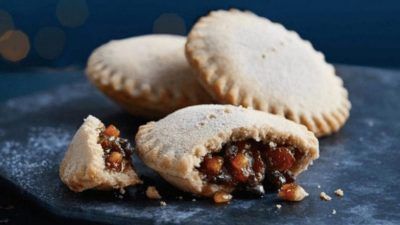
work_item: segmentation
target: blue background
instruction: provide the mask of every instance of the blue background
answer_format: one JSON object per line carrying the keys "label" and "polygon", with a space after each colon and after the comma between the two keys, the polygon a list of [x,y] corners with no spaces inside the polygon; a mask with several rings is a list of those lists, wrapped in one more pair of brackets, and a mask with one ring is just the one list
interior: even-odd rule
{"label": "blue background", "polygon": [[[317,49],[325,53],[328,61],[338,63],[353,64],[386,67],[400,67],[400,0],[366,0],[362,1],[342,0],[329,1],[315,0],[304,0],[224,1],[212,0],[188,1],[149,0],[145,1],[75,0],[64,1],[52,0],[0,0],[0,9],[10,14],[13,20],[14,28],[22,31],[27,34],[31,47],[28,56],[19,62],[10,62],[0,59],[0,70],[12,70],[30,67],[46,66],[51,67],[84,66],[91,51],[98,46],[112,39],[117,39],[137,35],[161,32],[177,33],[186,34],[197,19],[212,9],[225,9],[232,8],[247,9],[272,20],[284,24],[287,28],[295,30],[304,38],[310,40]],[[51,59],[45,59],[39,54],[35,43],[35,39],[40,29],[47,26],[59,28],[65,37],[59,54]],[[75,13],[79,13],[86,10],[87,16],[81,26],[65,26],[56,15],[57,7],[64,7],[73,17]],[[178,27],[155,28],[155,22],[164,13],[172,14],[178,18]],[[42,48],[52,48],[50,37],[48,47],[46,41],[40,44]],[[168,24],[168,19],[160,24]]]}

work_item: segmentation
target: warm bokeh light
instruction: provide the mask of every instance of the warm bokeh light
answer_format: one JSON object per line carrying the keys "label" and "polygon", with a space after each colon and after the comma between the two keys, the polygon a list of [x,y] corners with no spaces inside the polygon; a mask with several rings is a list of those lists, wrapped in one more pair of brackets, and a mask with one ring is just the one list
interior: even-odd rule
{"label": "warm bokeh light", "polygon": [[56,11],[56,15],[58,19],[61,24],[67,27],[77,27],[83,25],[86,20],[89,14],[88,6],[87,5],[86,0],[60,0],[57,6]]}
{"label": "warm bokeh light", "polygon": [[54,59],[58,57],[62,52],[64,48],[65,44],[66,38],[64,31],[59,28],[55,27],[44,27],[39,30],[35,37],[34,41],[34,45],[35,49],[40,56],[46,59]]}
{"label": "warm bokeh light", "polygon": [[185,35],[186,31],[186,29],[185,22],[183,18],[176,14],[170,13],[166,13],[161,15],[155,20],[155,21],[153,25],[153,32],[156,33],[165,33],[174,34]]}
{"label": "warm bokeh light", "polygon": [[14,25],[13,20],[10,14],[7,12],[3,10],[0,10],[0,41],[1,41],[3,34],[10,30],[14,29]]}
{"label": "warm bokeh light", "polygon": [[23,32],[19,30],[9,30],[4,33],[0,42],[0,52],[3,57],[7,60],[14,62],[15,62],[19,61],[23,59],[28,55],[30,48],[30,43],[27,35]]}

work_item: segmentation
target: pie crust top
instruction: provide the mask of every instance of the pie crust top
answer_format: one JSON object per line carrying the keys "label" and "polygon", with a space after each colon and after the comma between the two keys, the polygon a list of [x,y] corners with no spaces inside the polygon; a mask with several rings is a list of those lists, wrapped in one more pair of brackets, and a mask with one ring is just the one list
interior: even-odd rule
{"label": "pie crust top", "polygon": [[323,54],[315,50],[309,41],[301,39],[297,33],[288,30],[281,25],[249,12],[234,10],[226,11],[219,9],[202,18],[196,23],[188,36],[186,47],[186,56],[193,67],[199,72],[200,80],[206,90],[220,102],[228,104],[241,105],[280,115],[306,126],[318,136],[327,135],[340,129],[348,118],[351,105],[348,99],[348,93],[344,87],[342,79],[335,74],[334,67],[326,62]]}
{"label": "pie crust top", "polygon": [[149,117],[158,117],[163,116],[180,108],[190,105],[206,103],[211,103],[211,97],[206,93],[198,82],[195,72],[190,66],[185,58],[184,49],[186,38],[182,36],[170,35],[147,35],[142,36],[112,41],[100,47],[93,52],[88,61],[86,72],[89,79],[103,92],[133,114]]}
{"label": "pie crust top", "polygon": [[291,171],[295,176],[306,169],[311,162],[319,156],[318,139],[305,127],[279,116],[260,111],[229,105],[198,105],[184,108],[179,110],[156,122],[150,122],[140,127],[136,137],[137,153],[145,164],[156,171],[167,180],[181,189],[197,194],[208,196],[223,188],[218,185],[210,184],[203,180],[197,169],[207,153],[221,151],[222,146],[227,142],[251,139],[257,141],[283,143],[289,144],[296,147],[304,156],[301,160],[297,160]]}

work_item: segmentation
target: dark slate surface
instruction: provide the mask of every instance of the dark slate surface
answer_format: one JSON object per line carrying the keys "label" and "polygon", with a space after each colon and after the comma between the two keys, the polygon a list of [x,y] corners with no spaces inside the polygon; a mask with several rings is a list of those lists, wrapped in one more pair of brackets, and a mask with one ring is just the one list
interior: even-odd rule
{"label": "dark slate surface", "polygon": [[[135,159],[136,167],[146,181],[159,187],[168,205],[164,207],[159,207],[159,202],[146,200],[142,195],[143,187],[129,188],[122,200],[118,193],[91,191],[79,194],[72,193],[58,179],[58,165],[71,138],[85,116],[93,114],[107,123],[111,122],[121,127],[125,135],[131,140],[138,126],[147,120],[129,116],[103,97],[93,88],[87,82],[79,72],[56,72],[70,78],[64,84],[32,94],[9,98],[0,103],[0,175],[21,190],[35,202],[56,215],[117,224],[225,224],[245,224],[249,223],[280,224],[400,224],[400,190],[399,186],[400,172],[398,165],[400,161],[400,72],[358,67],[338,66],[339,74],[344,78],[353,106],[350,119],[342,131],[337,134],[321,140],[321,156],[310,169],[299,177],[299,181],[311,195],[301,203],[288,203],[279,201],[273,193],[261,199],[235,199],[230,205],[216,206],[206,199],[198,199],[194,202],[190,195],[185,195],[183,200],[179,200],[177,196],[183,195],[167,184]],[[54,72],[37,72],[41,76],[27,76],[23,83],[1,89],[18,92],[18,87],[35,82],[39,85],[38,78],[47,83]],[[334,198],[329,202],[324,202],[319,199],[319,194],[323,190]],[[336,197],[332,192],[338,188],[342,188],[346,195],[342,198]],[[1,77],[2,81],[17,79],[20,73],[13,76]],[[276,209],[275,204],[282,204],[282,209]],[[332,215],[334,208],[337,213]]]}

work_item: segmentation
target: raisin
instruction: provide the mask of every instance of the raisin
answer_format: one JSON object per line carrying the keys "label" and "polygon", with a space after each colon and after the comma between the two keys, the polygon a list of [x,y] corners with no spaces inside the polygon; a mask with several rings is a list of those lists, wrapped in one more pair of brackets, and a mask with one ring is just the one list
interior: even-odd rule
{"label": "raisin", "polygon": [[281,171],[285,171],[290,169],[293,165],[295,161],[295,159],[293,155],[288,148],[282,147],[278,147],[277,149],[271,150],[266,153],[267,155],[267,165],[268,169]]}

